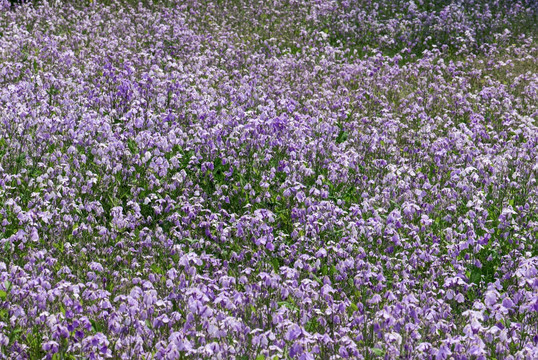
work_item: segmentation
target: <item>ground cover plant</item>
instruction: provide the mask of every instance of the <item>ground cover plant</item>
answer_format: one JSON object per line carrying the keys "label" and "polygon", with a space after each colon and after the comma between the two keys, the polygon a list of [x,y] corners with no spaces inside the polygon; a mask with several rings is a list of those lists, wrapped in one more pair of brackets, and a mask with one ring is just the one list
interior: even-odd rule
{"label": "ground cover plant", "polygon": [[18,4],[0,0],[0,359],[538,359],[538,49],[536,41],[537,2],[529,0],[472,1],[306,0],[180,0],[128,2],[108,1],[40,1]]}

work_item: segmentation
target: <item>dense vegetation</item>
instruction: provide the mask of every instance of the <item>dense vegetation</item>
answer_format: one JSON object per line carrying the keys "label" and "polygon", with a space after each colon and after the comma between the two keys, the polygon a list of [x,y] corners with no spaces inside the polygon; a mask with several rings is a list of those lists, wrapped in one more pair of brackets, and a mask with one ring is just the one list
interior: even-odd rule
{"label": "dense vegetation", "polygon": [[341,358],[538,359],[538,50],[536,39],[538,3],[532,0],[462,1],[339,0],[211,1],[186,0],[140,1],[39,1],[17,5],[0,0],[0,359],[336,359]]}

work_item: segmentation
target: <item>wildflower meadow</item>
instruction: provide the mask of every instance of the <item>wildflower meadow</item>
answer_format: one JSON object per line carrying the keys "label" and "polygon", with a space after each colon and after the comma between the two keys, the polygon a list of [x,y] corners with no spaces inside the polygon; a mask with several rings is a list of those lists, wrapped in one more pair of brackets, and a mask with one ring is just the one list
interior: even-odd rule
{"label": "wildflower meadow", "polygon": [[538,1],[530,0],[64,0],[0,1],[0,359],[144,359],[236,359],[240,360],[315,359],[515,359],[538,360]]}

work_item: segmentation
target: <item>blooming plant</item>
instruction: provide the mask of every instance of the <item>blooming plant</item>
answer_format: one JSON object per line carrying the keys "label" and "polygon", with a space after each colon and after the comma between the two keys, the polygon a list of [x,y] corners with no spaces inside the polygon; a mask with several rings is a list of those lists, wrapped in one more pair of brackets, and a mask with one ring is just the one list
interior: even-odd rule
{"label": "blooming plant", "polygon": [[43,1],[15,3],[0,1],[0,359],[537,359],[538,355],[538,92],[537,2],[529,0],[462,1],[324,0],[263,0]]}

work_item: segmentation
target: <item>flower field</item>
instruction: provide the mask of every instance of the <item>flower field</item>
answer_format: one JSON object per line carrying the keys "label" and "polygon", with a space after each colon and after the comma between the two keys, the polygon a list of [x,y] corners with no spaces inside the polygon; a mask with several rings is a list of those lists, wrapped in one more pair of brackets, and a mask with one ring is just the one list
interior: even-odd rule
{"label": "flower field", "polygon": [[0,0],[0,359],[302,359],[538,359],[538,2],[531,0],[273,0],[38,1],[19,4]]}

